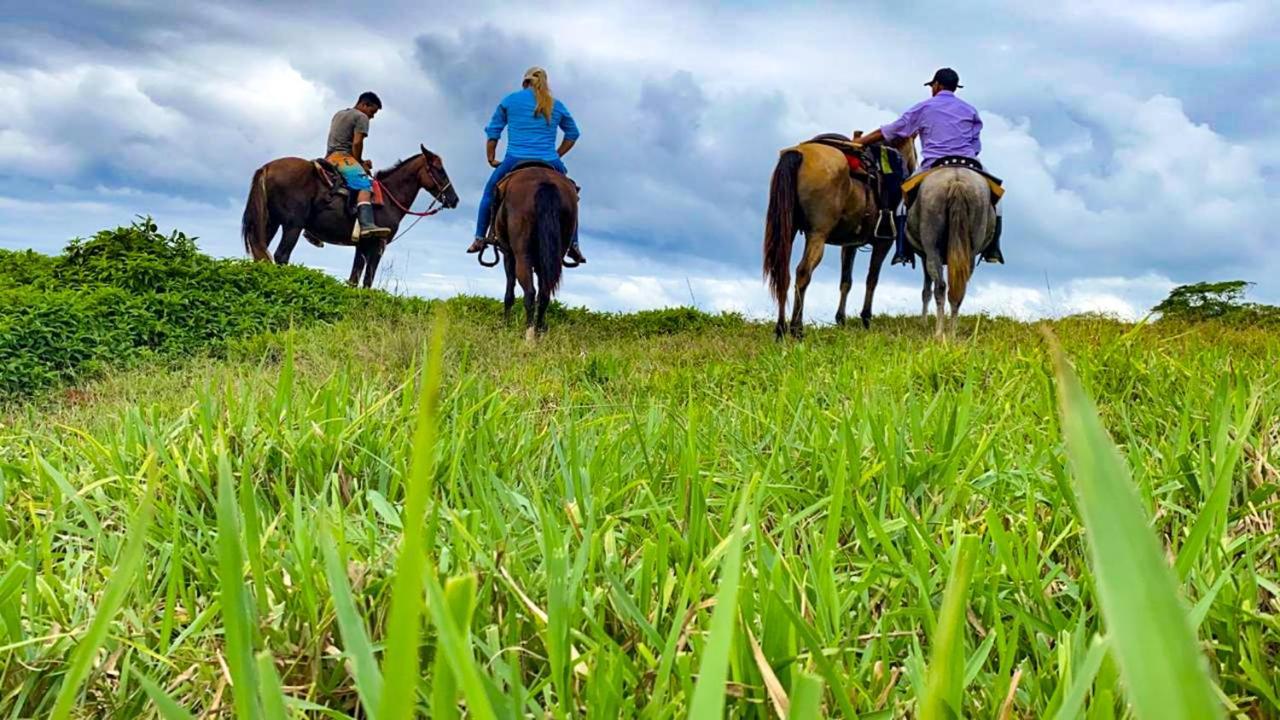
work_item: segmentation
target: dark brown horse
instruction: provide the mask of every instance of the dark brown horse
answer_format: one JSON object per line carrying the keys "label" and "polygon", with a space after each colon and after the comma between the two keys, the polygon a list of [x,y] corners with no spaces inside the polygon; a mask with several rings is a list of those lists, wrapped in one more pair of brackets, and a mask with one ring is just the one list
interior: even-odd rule
{"label": "dark brown horse", "polygon": [[[355,218],[347,212],[344,200],[333,192],[310,160],[290,156],[271,161],[255,172],[242,220],[242,234],[247,252],[258,260],[287,264],[300,236],[305,230],[308,240],[319,246],[329,244],[356,247],[349,284],[356,285],[363,270],[365,289],[371,286],[386,245],[395,238],[399,225],[421,190],[426,190],[447,209],[457,207],[458,199],[439,156],[420,146],[420,152],[375,175],[386,195],[384,205],[374,208],[377,225],[390,229],[391,236],[353,241],[352,234]],[[273,257],[269,252],[270,242],[282,227],[284,232]]]}
{"label": "dark brown horse", "polygon": [[504,257],[507,284],[504,302],[505,314],[508,320],[515,301],[515,285],[518,281],[524,293],[526,321],[526,339],[531,341],[547,330],[545,316],[548,305],[560,282],[564,258],[572,240],[577,223],[577,189],[567,177],[551,168],[532,167],[515,171],[500,187],[503,199],[495,219],[495,232]]}

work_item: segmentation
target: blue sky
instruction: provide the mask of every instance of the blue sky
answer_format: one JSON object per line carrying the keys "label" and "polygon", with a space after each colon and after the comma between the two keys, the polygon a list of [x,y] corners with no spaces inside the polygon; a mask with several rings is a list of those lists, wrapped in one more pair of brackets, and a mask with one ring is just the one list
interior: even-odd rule
{"label": "blue sky", "polygon": [[[384,167],[423,144],[441,154],[464,202],[458,209],[424,221],[391,247],[383,269],[389,289],[434,296],[466,292],[500,295],[502,279],[463,254],[485,177],[483,126],[494,105],[533,63],[548,68],[553,89],[576,115],[584,136],[566,162],[582,190],[583,246],[592,262],[567,276],[561,299],[606,310],[685,303],[767,316],[770,301],[758,274],[763,211],[776,150],[817,133],[878,126],[926,95],[921,85],[939,65],[954,66],[985,121],[983,161],[1006,180],[1006,267],[979,267],[966,307],[1027,317],[1091,310],[1138,316],[1176,284],[1211,279],[1250,279],[1255,299],[1280,303],[1280,122],[1280,4],[1272,0],[1048,3],[976,2],[820,3],[528,3],[352,2],[186,3],[130,1],[35,4],[4,11],[0,68],[0,247],[57,251],[68,239],[147,214],[196,236],[213,255],[239,256],[238,222],[252,170],[275,156],[321,154],[329,117],[366,89],[377,90],[387,106],[374,121],[365,154]],[[914,313],[919,307],[919,272],[885,268],[877,310]],[[810,316],[829,318],[836,300],[836,254],[830,253],[810,292]],[[303,245],[294,259],[345,276],[351,250]]]}

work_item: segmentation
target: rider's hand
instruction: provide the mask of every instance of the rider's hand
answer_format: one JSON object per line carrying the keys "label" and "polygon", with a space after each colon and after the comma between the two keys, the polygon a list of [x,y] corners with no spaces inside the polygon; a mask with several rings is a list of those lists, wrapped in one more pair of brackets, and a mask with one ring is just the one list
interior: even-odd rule
{"label": "rider's hand", "polygon": [[367,172],[372,172],[372,165],[371,160],[364,160],[362,164]]}
{"label": "rider's hand", "polygon": [[492,168],[498,168],[501,163],[494,158],[488,158],[488,162]]}

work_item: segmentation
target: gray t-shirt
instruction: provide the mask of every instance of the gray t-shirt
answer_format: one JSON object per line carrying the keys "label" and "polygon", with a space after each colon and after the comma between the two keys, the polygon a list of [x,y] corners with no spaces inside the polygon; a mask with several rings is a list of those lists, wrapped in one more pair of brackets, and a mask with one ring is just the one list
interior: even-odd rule
{"label": "gray t-shirt", "polygon": [[339,152],[351,154],[353,148],[354,133],[358,132],[367,136],[369,132],[369,118],[362,112],[354,108],[349,108],[340,111],[333,116],[328,137],[326,156]]}

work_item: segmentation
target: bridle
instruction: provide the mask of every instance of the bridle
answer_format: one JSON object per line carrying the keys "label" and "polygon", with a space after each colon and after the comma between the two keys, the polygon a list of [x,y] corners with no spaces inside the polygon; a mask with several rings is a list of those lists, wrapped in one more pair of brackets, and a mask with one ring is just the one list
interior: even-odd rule
{"label": "bridle", "polygon": [[442,185],[433,165],[424,157],[426,164],[428,176],[432,183],[439,187],[433,195],[433,199],[427,210],[422,212],[416,212],[405,206],[384,184],[377,180],[373,181],[381,188],[382,193],[392,201],[395,206],[405,214],[420,217],[428,217],[436,214],[444,209],[443,202],[439,199],[452,185],[452,180],[446,180]]}

